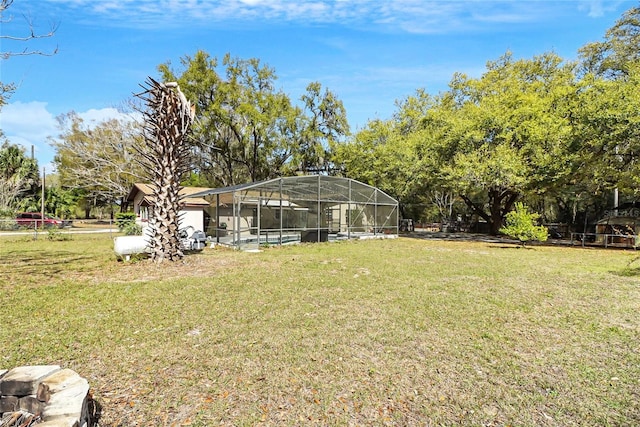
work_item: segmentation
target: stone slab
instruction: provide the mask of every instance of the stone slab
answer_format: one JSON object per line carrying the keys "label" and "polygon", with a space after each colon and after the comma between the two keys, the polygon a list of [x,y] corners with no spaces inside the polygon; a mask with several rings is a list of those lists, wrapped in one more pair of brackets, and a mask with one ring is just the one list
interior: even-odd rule
{"label": "stone slab", "polygon": [[17,410],[19,401],[18,397],[14,396],[2,396],[4,397],[0,397],[0,413],[7,412],[13,412]]}
{"label": "stone slab", "polygon": [[45,421],[55,417],[66,416],[72,416],[79,420],[83,418],[83,412],[87,406],[87,401],[89,390],[89,384],[85,379],[81,378],[81,380],[62,390],[52,394],[49,401],[45,407],[42,416]]}
{"label": "stone slab", "polygon": [[70,369],[62,369],[45,378],[40,383],[36,395],[39,400],[43,402],[49,402],[51,395],[65,390],[68,388],[74,387],[80,383],[85,384],[86,380],[81,377],[74,371]]}
{"label": "stone slab", "polygon": [[41,414],[44,408],[45,404],[37,399],[35,396],[27,396],[19,398],[19,409],[28,412],[32,414]]}
{"label": "stone slab", "polygon": [[71,386],[75,386],[75,384],[82,381],[87,382],[83,378],[79,376],[76,372],[70,369],[65,368],[50,375],[41,381],[41,384],[48,389],[48,391],[52,394],[62,391]]}
{"label": "stone slab", "polygon": [[71,417],[61,417],[63,418],[58,418],[45,421],[37,424],[37,427],[82,427],[79,423],[78,419]]}
{"label": "stone slab", "polygon": [[24,366],[13,368],[0,379],[0,395],[11,396],[22,396],[35,395],[39,384],[42,379],[60,370],[60,366],[56,365],[36,365],[34,366]]}

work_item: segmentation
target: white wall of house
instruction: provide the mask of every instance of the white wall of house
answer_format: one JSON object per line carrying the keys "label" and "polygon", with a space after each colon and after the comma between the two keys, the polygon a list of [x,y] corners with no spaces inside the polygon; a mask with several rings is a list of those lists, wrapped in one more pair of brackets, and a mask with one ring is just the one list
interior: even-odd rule
{"label": "white wall of house", "polygon": [[199,207],[183,207],[180,211],[179,227],[182,229],[190,226],[197,230],[203,231],[204,223],[204,212],[203,207],[197,206]]}
{"label": "white wall of house", "polygon": [[[191,226],[195,230],[203,231],[204,223],[204,210],[200,207],[183,207],[179,212],[179,228],[182,229]],[[147,211],[147,206],[137,207],[139,208],[137,221],[144,229],[149,225]]]}

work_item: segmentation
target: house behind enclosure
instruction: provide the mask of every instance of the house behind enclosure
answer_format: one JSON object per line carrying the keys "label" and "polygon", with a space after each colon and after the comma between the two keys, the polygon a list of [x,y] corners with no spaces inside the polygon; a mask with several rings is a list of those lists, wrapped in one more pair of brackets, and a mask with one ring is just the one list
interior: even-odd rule
{"label": "house behind enclosure", "polygon": [[[372,186],[347,178],[314,175],[287,177],[223,188],[206,188],[186,187],[181,190],[182,204],[180,212],[180,228],[191,226],[195,229],[204,231],[206,235],[218,243],[241,249],[251,249],[263,244],[281,244],[301,242],[315,242],[351,239],[398,237],[398,202],[387,194]],[[145,184],[135,184],[127,198],[142,225],[152,216],[153,194],[151,187]]]}
{"label": "house behind enclosure", "polygon": [[[179,220],[180,228],[192,227],[196,230],[205,230],[206,224],[208,220],[205,215],[205,208],[209,207],[209,202],[200,197],[192,197],[192,194],[201,192],[212,189],[203,187],[185,187],[180,191],[181,201],[181,207],[179,213]],[[153,198],[153,190],[150,185],[141,183],[136,183],[132,188],[126,200],[133,206],[133,210],[136,215],[138,223],[144,226],[148,221],[152,214]]]}

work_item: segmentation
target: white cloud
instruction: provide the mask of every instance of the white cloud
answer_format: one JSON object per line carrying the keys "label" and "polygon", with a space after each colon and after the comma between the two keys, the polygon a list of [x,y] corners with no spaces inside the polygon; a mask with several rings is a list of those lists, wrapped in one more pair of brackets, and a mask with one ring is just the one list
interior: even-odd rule
{"label": "white cloud", "polygon": [[592,17],[600,16],[604,11],[614,9],[622,1],[583,0],[579,3],[536,1],[483,1],[479,0],[451,1],[401,0],[389,1],[351,0],[210,0],[206,1],[192,0],[46,0],[59,6],[66,6],[85,13],[88,20],[94,21],[100,19],[110,25],[132,27],[164,28],[181,25],[187,22],[191,24],[216,22],[231,25],[235,22],[295,21],[302,24],[331,23],[370,30],[390,30],[426,34],[467,31],[483,28],[499,23],[509,23],[530,22],[546,18],[551,14],[559,14],[578,9]]}
{"label": "white cloud", "polygon": [[56,121],[54,117],[47,109],[47,103],[38,101],[25,103],[19,102],[11,103],[3,107],[0,125],[5,133],[9,135],[19,136],[31,140],[43,140],[56,130]]}
{"label": "white cloud", "polygon": [[589,0],[582,0],[578,10],[586,11],[589,17],[594,18],[602,17],[605,13],[614,11],[624,2],[621,0],[617,1]]}
{"label": "white cloud", "polygon": [[112,119],[116,119],[127,120],[131,119],[134,114],[128,113],[124,113],[119,110],[115,108],[105,108],[101,109],[91,109],[78,114],[83,120],[86,126],[91,127],[96,125],[102,122]]}
{"label": "white cloud", "polygon": [[30,155],[33,146],[35,156],[38,160],[40,165],[47,167],[50,172],[52,169],[51,162],[55,153],[48,143],[48,139],[57,133],[57,123],[53,114],[47,110],[47,103],[34,101],[26,103],[16,102],[5,105],[2,109],[2,113],[0,126],[9,142],[24,147],[27,154]]}
{"label": "white cloud", "polygon": [[[50,145],[49,141],[56,138],[60,133],[56,119],[56,114],[50,111],[46,102],[33,101],[24,103],[20,102],[9,103],[2,108],[0,127],[10,142],[24,147],[29,156],[33,146],[39,165],[47,167],[48,172],[52,170],[52,162],[56,150]],[[125,120],[135,118],[136,114],[123,113],[115,108],[105,108],[101,109],[92,109],[78,113],[88,128],[92,127],[106,120],[116,118]]]}

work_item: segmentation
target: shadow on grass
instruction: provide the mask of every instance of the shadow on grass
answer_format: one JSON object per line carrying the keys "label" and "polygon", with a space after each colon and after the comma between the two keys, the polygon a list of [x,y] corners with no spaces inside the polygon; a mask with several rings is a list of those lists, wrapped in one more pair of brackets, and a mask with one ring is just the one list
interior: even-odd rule
{"label": "shadow on grass", "polygon": [[510,249],[529,250],[535,250],[535,247],[529,246],[523,246],[518,244],[515,244],[511,245],[506,245],[500,246],[492,245],[488,246],[491,248],[498,249]]}
{"label": "shadow on grass", "polygon": [[31,251],[27,254],[23,251],[10,251],[3,257],[5,261],[12,262],[10,261],[27,262],[52,262],[67,261],[75,259],[84,259],[90,257],[87,255],[80,255],[76,252],[55,250],[40,250],[38,251]]}
{"label": "shadow on grass", "polygon": [[625,277],[640,277],[640,266],[634,267],[632,267],[628,265],[627,267],[617,271],[612,271],[611,273],[618,276]]}
{"label": "shadow on grass", "polygon": [[[494,236],[486,234],[459,232],[454,233],[436,232],[406,232],[399,235],[402,237],[426,240],[466,241],[471,241],[496,244],[511,245],[521,247],[521,243],[517,240],[502,236]],[[539,243],[531,241],[526,244],[525,248],[539,245]],[[504,248],[510,247],[512,246],[504,246]]]}
{"label": "shadow on grass", "polygon": [[0,271],[5,270],[12,273],[29,272],[33,272],[43,266],[47,266],[46,272],[40,272],[43,274],[50,275],[63,272],[92,259],[91,255],[82,255],[69,251],[59,251],[46,250],[42,251],[35,251],[28,254],[17,252],[10,252],[3,257],[3,265]]}
{"label": "shadow on grass", "polygon": [[615,271],[611,271],[612,274],[623,277],[636,277],[640,276],[640,256],[636,256],[628,262],[626,266],[623,269]]}

